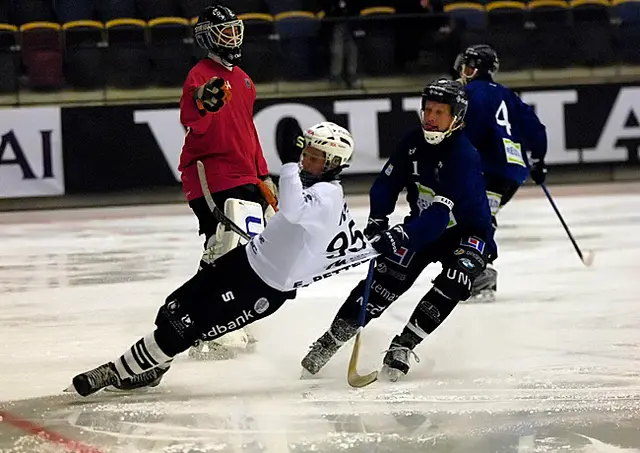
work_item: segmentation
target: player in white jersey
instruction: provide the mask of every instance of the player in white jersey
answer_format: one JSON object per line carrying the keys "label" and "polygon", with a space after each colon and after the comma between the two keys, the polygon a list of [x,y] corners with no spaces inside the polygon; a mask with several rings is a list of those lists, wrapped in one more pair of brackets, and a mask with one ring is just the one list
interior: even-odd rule
{"label": "player in white jersey", "polygon": [[348,210],[338,176],[353,154],[354,140],[347,130],[333,123],[321,122],[303,133],[295,120],[282,120],[278,133],[283,164],[279,184],[279,210],[261,233],[256,236],[244,247],[237,247],[202,269],[192,278],[167,297],[155,320],[156,330],[137,341],[117,359],[74,377],[72,387],[78,394],[86,396],[108,386],[125,390],[158,384],[175,356],[201,340],[211,340],[273,314],[289,299],[294,299],[297,289],[369,260],[377,254],[357,227]]}

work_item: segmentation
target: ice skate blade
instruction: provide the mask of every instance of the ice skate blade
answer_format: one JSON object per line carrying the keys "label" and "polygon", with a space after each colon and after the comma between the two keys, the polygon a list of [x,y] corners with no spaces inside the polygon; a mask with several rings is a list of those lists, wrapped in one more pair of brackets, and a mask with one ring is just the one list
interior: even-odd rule
{"label": "ice skate blade", "polygon": [[403,373],[399,370],[392,368],[391,368],[386,365],[384,365],[381,371],[381,373],[385,378],[388,382],[394,382],[394,383],[399,381],[406,375]]}
{"label": "ice skate blade", "polygon": [[120,389],[113,386],[108,386],[103,389],[105,392],[117,394],[145,394],[150,392],[154,388],[158,386],[156,385],[154,386],[148,386],[131,389]]}
{"label": "ice skate blade", "polygon": [[313,374],[303,367],[301,372],[300,379],[303,380],[317,379],[317,374]]}

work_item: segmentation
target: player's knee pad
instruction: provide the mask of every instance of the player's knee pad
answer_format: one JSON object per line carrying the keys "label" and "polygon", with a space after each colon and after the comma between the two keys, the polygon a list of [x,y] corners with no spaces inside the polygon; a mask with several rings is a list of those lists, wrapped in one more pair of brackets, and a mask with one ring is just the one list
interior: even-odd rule
{"label": "player's knee pad", "polygon": [[448,299],[456,302],[466,300],[470,297],[472,288],[473,279],[465,272],[458,268],[452,267],[447,267],[438,275],[434,281],[434,289]]}
{"label": "player's knee pad", "polygon": [[186,307],[175,296],[175,292],[166,299],[165,303],[159,310],[156,317],[155,324],[158,328],[158,334],[164,338],[172,338],[175,340],[163,342],[168,344],[172,350],[171,353],[175,355],[186,350],[197,342],[199,336],[197,327]]}
{"label": "player's knee pad", "polygon": [[455,250],[452,258],[443,263],[443,270],[434,281],[434,288],[441,292],[446,297],[455,301],[461,301],[466,300],[470,297],[474,280],[483,272],[486,267],[487,256],[475,248],[470,246],[462,245]]}

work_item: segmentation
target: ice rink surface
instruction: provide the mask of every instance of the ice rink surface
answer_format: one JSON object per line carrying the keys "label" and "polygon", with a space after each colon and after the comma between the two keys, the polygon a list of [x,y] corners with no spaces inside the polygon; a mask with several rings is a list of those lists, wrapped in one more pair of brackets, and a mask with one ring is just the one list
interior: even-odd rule
{"label": "ice rink surface", "polygon": [[[225,362],[197,362],[181,356],[158,388],[134,396],[102,392],[87,398],[61,393],[74,375],[119,356],[132,342],[152,330],[154,317],[165,297],[195,272],[201,246],[193,216],[185,205],[93,209],[0,214],[0,453],[53,452],[276,453],[551,452],[615,453],[640,451],[640,193],[633,183],[603,195],[592,185],[587,196],[559,195],[556,201],[581,246],[596,252],[594,267],[583,267],[546,199],[533,187],[517,197],[499,216],[499,296],[494,304],[461,304],[439,330],[415,350],[421,359],[401,383],[378,382],[364,389],[350,389],[345,380],[351,344],[346,345],[315,380],[300,380],[300,361],[311,342],[325,330],[343,299],[366,272],[365,265],[307,288],[272,317],[253,326],[259,341],[256,352]],[[435,265],[424,273],[415,286],[365,331],[359,368],[363,373],[379,367],[385,350],[441,267]],[[361,197],[351,208],[361,227],[368,210]],[[567,192],[552,186],[553,194]],[[399,221],[405,209],[391,220]]]}

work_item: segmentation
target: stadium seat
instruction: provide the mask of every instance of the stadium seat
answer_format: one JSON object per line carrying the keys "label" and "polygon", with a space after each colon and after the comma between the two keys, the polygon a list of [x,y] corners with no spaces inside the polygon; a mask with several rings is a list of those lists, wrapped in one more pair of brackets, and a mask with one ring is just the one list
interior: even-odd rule
{"label": "stadium seat", "polygon": [[281,67],[280,76],[285,79],[294,80],[307,80],[317,77],[322,68],[319,67],[319,44],[318,39],[320,22],[315,13],[308,11],[286,11],[275,16],[275,29],[279,37]]}
{"label": "stadium seat", "polygon": [[457,2],[444,5],[444,12],[454,20],[456,29],[460,35],[460,47],[465,48],[470,45],[485,41],[487,22],[487,13],[483,4],[474,2]]}
{"label": "stadium seat", "polygon": [[99,17],[105,23],[116,19],[127,18],[138,18],[135,2],[132,0],[99,0],[98,5]]}
{"label": "stadium seat", "polygon": [[234,0],[232,8],[234,12],[238,15],[250,13],[268,13],[269,9],[267,3],[263,0]]}
{"label": "stadium seat", "polygon": [[528,4],[529,12],[529,17],[534,26],[531,46],[536,68],[551,68],[556,69],[569,67],[577,61],[574,42],[574,35],[571,23],[571,17],[568,5],[564,0],[533,0]]}
{"label": "stadium seat", "polygon": [[65,23],[62,28],[64,32],[65,40],[64,70],[65,78],[70,85],[77,88],[96,88],[103,87],[106,81],[104,60],[106,45],[104,23],[93,21],[84,20]]}
{"label": "stadium seat", "polygon": [[210,0],[181,0],[182,9],[184,17],[191,18],[196,17],[201,14],[205,7],[210,5]]}
{"label": "stadium seat", "polygon": [[274,26],[274,19],[272,15],[261,13],[248,13],[239,15],[239,18],[243,20],[245,28],[243,50],[243,60],[241,66],[254,81],[255,83],[268,82],[275,80],[277,76],[277,67],[278,59],[277,44]]}
{"label": "stadium seat", "polygon": [[618,48],[622,62],[630,64],[640,64],[640,47],[637,42],[640,42],[640,2],[636,0],[613,0],[611,6],[619,22],[617,33]]}
{"label": "stadium seat", "polygon": [[457,2],[453,3],[449,3],[444,6],[444,12],[457,20],[463,21],[468,29],[479,30],[484,30],[487,25],[487,16],[485,8],[483,4],[474,2]]}
{"label": "stadium seat", "polygon": [[[12,22],[18,25],[22,25],[31,22],[54,22],[56,20],[51,1],[47,0],[15,0],[11,2],[10,15]],[[9,0],[0,0],[0,2],[5,2]]]}
{"label": "stadium seat", "polygon": [[182,14],[180,2],[177,0],[135,0],[139,17],[145,20],[150,20],[162,17],[176,17]]}
{"label": "stadium seat", "polygon": [[369,76],[381,76],[388,75],[395,70],[395,63],[396,35],[395,31],[396,23],[393,19],[396,9],[390,6],[376,6],[367,8],[361,10],[359,19],[356,27],[364,32],[362,36],[358,41],[358,66],[363,74]]}
{"label": "stadium seat", "polygon": [[526,14],[526,6],[524,2],[511,0],[498,0],[487,3],[486,7],[488,19],[487,42],[495,48],[499,56],[501,69],[506,71],[528,69],[533,66],[533,58],[522,50],[529,46],[530,38],[529,30],[525,28]]}
{"label": "stadium seat", "polygon": [[61,23],[67,23],[84,20],[89,20],[93,19],[96,11],[96,4],[98,0],[57,0],[54,2],[57,19]]}
{"label": "stadium seat", "polygon": [[310,1],[306,0],[266,0],[268,11],[271,14],[275,17],[282,13],[293,12],[298,12],[302,11],[307,12],[313,12],[313,8],[309,6]]}
{"label": "stadium seat", "polygon": [[107,63],[106,67],[107,83],[112,86],[122,88],[132,88],[146,86],[150,81],[150,61],[145,38],[146,24],[143,20],[128,18],[110,20],[105,24],[107,31],[108,42]]}
{"label": "stadium seat", "polygon": [[24,24],[20,27],[22,60],[26,70],[28,88],[39,90],[43,89],[47,90],[59,88],[62,84],[62,46],[60,36],[61,25],[51,22],[32,22]]}
{"label": "stadium seat", "polygon": [[600,66],[612,63],[614,59],[613,36],[613,29],[611,21],[609,4],[608,0],[572,0],[570,4],[573,21],[573,27],[576,41],[577,63],[588,66]]}
{"label": "stadium seat", "polygon": [[192,64],[191,57],[191,48],[193,44],[189,37],[190,25],[188,20],[180,17],[162,17],[149,21],[150,56],[153,76],[153,81],[160,86],[182,86]]}
{"label": "stadium seat", "polygon": [[394,13],[396,12],[396,8],[397,4],[403,0],[398,1],[388,0],[359,0],[356,4],[360,6],[362,15],[362,11],[371,10],[377,8],[392,8]]}
{"label": "stadium seat", "polygon": [[8,24],[10,21],[10,2],[5,0],[0,0],[0,23],[3,24]]}
{"label": "stadium seat", "polygon": [[18,28],[12,24],[0,23],[0,66],[2,69],[0,72],[0,93],[16,92],[20,64],[17,49],[17,34]]}

